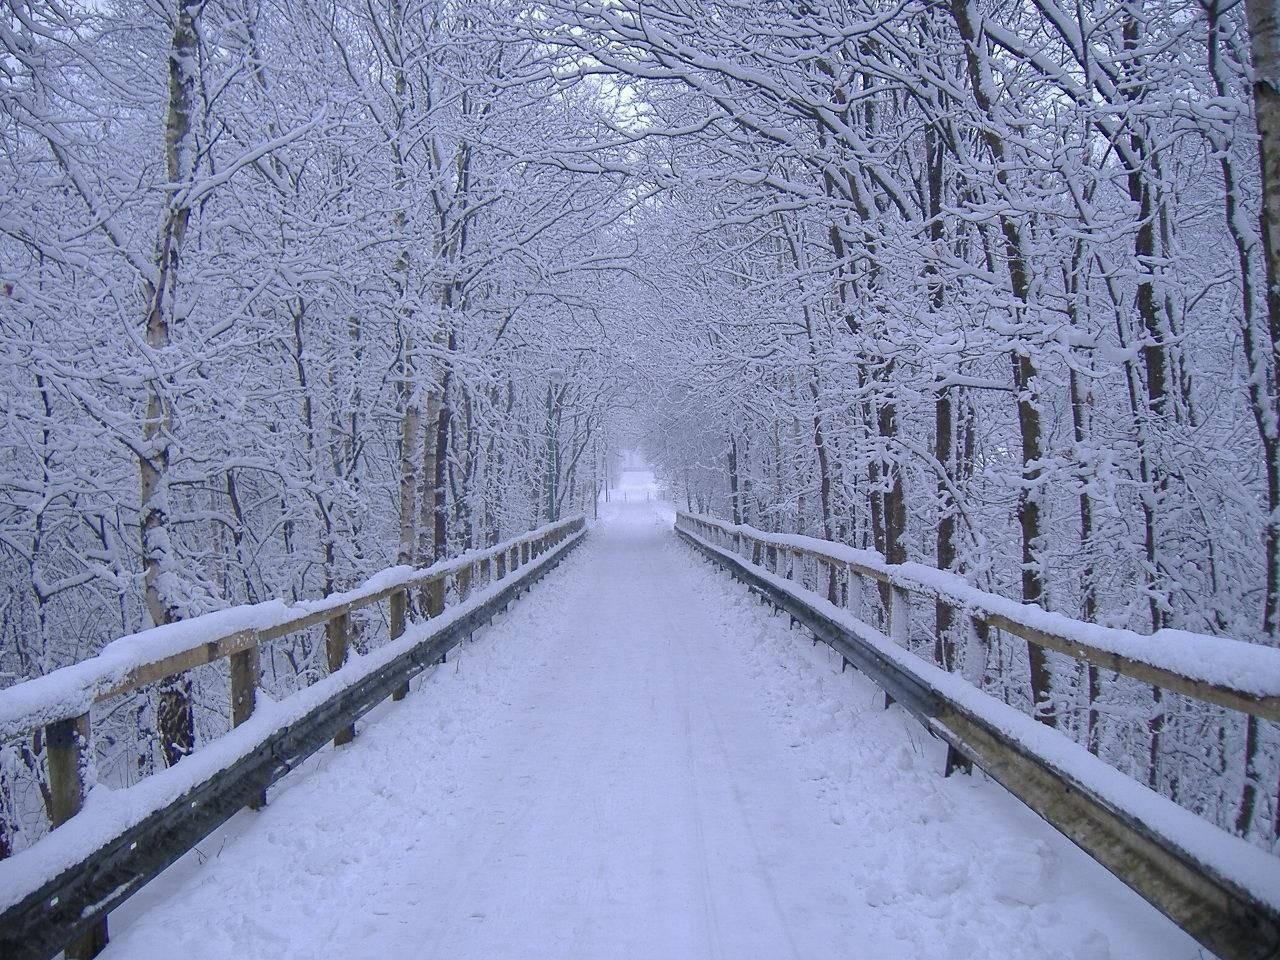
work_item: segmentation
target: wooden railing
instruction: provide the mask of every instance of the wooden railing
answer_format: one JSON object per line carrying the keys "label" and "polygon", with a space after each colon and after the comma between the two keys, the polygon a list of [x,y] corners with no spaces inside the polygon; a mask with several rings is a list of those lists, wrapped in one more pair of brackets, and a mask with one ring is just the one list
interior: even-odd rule
{"label": "wooden railing", "polygon": [[796,560],[805,560],[816,566],[829,601],[838,602],[866,620],[866,580],[889,590],[886,634],[903,641],[910,633],[910,598],[918,596],[950,606],[959,634],[970,644],[981,631],[995,629],[1078,660],[1187,696],[1280,723],[1280,650],[1234,639],[1169,630],[1147,635],[1086,623],[975,588],[958,575],[917,564],[887,564],[872,553],[813,538],[772,534],[746,526],[681,512],[676,522],[710,541],[729,548],[778,575],[791,576],[799,570]]}
{"label": "wooden railing", "polygon": [[1165,631],[1149,637],[1083,623],[975,589],[955,575],[914,564],[888,565],[875,554],[812,538],[779,535],[683,512],[677,514],[676,530],[686,540],[779,609],[784,610],[884,690],[887,704],[896,700],[948,746],[945,772],[974,763],[1223,960],[1280,957],[1280,860],[1222,830],[1115,770],[1069,737],[978,689],[972,670],[967,678],[907,649],[911,596],[921,596],[949,606],[969,645],[968,666],[981,662],[977,645],[981,631],[995,628],[1090,664],[1269,720],[1280,719],[1280,650],[1223,638]]}
{"label": "wooden railing", "polygon": [[[340,745],[353,739],[354,721],[379,701],[405,697],[411,677],[444,655],[535,581],[585,534],[585,520],[579,516],[539,528],[522,537],[422,569],[399,567],[384,571],[354,590],[296,606],[277,601],[239,607],[148,630],[108,645],[98,656],[0,691],[0,742],[44,729],[53,830],[48,836],[0,864],[0,957],[48,957],[65,947],[68,957],[92,956],[106,943],[106,914],[240,808],[263,803],[264,788],[329,739]],[[123,824],[97,818],[71,835],[57,828],[77,817],[91,783],[94,704],[223,659],[229,660],[232,732],[219,739],[220,751],[199,751],[146,781],[164,781]],[[272,706],[269,716],[255,718],[259,650],[267,642],[323,624],[330,677]],[[383,602],[388,603],[389,641],[347,664],[352,612]],[[411,611],[432,623],[404,637]]]}

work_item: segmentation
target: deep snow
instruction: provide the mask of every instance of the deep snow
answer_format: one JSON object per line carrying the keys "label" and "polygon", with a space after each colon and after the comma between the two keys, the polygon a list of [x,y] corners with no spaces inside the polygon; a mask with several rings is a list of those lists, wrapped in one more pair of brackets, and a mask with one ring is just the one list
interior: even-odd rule
{"label": "deep snow", "polygon": [[631,498],[609,505],[584,546],[447,664],[419,680],[407,701],[378,711],[350,747],[324,751],[276,788],[265,811],[239,815],[114,916],[108,958],[411,957],[687,958],[1048,958],[1177,960],[1202,956],[1194,943],[997,786],[979,776],[942,779],[943,748],[897,707],[884,711],[876,688],[756,602],[672,535],[669,508]]}

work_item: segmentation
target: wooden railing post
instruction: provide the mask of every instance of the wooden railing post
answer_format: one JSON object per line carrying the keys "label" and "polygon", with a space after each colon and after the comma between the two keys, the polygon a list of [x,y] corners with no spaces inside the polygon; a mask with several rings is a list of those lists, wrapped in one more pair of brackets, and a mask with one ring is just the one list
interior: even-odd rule
{"label": "wooden railing post", "polygon": [[963,677],[979,690],[983,689],[986,658],[990,640],[990,628],[965,610],[962,617],[965,625]]}
{"label": "wooden railing post", "polygon": [[847,586],[846,608],[850,610],[859,621],[867,622],[867,615],[865,602],[864,577],[850,566],[847,569]]}
{"label": "wooden railing post", "polygon": [[[330,674],[342,668],[346,661],[350,636],[350,614],[344,610],[326,623],[326,650]],[[354,724],[338,729],[334,737],[334,746],[340,746],[350,743],[354,738]]]}
{"label": "wooden railing post", "polygon": [[[91,744],[90,714],[84,714],[48,725],[45,729],[45,741],[50,793],[50,810],[52,827],[56,828],[69,820],[81,810],[86,791]],[[103,919],[71,942],[63,949],[67,960],[87,960],[101,952],[108,942],[107,920]]]}
{"label": "wooden railing post", "polygon": [[259,661],[258,648],[256,644],[246,649],[232,654],[229,659],[230,669],[231,721],[233,727],[237,727],[248,719],[252,714],[256,705],[256,692],[258,684],[258,671]]}
{"label": "wooden railing post", "polygon": [[495,576],[497,580],[501,580],[505,578],[507,574],[507,551],[498,552],[495,558],[496,566]]}
{"label": "wooden railing post", "polygon": [[472,578],[472,566],[468,564],[458,569],[455,575],[455,581],[459,602],[463,601],[470,595]]}
{"label": "wooden railing post", "polygon": [[520,553],[521,559],[520,561],[522,566],[526,565],[530,560],[530,545],[528,541],[523,541],[520,545]]}
{"label": "wooden railing post", "polygon": [[[391,594],[389,601],[390,627],[390,638],[394,640],[403,634],[405,629],[406,609],[406,591],[398,590]],[[392,701],[398,701],[403,700],[409,692],[409,685],[407,681],[392,693]]]}
{"label": "wooden railing post", "polygon": [[426,614],[428,618],[438,616],[443,612],[445,605],[446,584],[444,575],[440,575],[428,583],[427,596],[428,600]]}
{"label": "wooden railing post", "polygon": [[890,588],[890,601],[888,613],[888,632],[890,636],[896,643],[905,648],[909,648],[910,622],[910,597],[909,592],[891,583]]}
{"label": "wooden railing post", "polygon": [[[256,641],[252,646],[234,653],[229,658],[231,713],[231,723],[233,728],[243,724],[252,714],[256,705],[256,693],[259,681],[259,648]],[[258,810],[266,805],[266,793],[264,789],[247,802],[250,809]]]}
{"label": "wooden railing post", "polygon": [[481,559],[478,565],[478,578],[480,586],[486,586],[492,581],[491,572],[492,567],[490,558],[487,556]]}

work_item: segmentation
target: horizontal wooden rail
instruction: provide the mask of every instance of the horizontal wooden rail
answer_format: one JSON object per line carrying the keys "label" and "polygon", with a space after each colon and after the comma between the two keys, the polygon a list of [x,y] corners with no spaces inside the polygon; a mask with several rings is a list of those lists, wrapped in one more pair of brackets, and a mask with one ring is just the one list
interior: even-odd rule
{"label": "horizontal wooden rail", "polygon": [[920,658],[833,602],[740,556],[741,541],[720,545],[699,532],[743,536],[740,528],[683,514],[677,517],[677,534],[777,608],[782,609],[869,678],[949,746],[948,770],[952,752],[979,767],[1222,960],[1261,960],[1280,957],[1280,861],[1241,839],[1227,834],[1111,768],[1068,737],[973,687],[964,679]]}
{"label": "horizontal wooden rail", "polygon": [[[244,805],[259,805],[267,787],[327,741],[349,742],[355,721],[383,699],[402,697],[412,676],[436,662],[554,566],[585,534],[585,520],[580,516],[543,527],[520,538],[419,571],[401,567],[380,574],[360,588],[281,615],[272,603],[189,620],[185,631],[147,631],[122,651],[108,647],[100,664],[84,661],[69,682],[50,684],[57,673],[0,692],[8,730],[29,730],[32,717],[45,721],[56,828],[46,837],[0,864],[0,958],[43,960],[68,947],[68,956],[90,956],[104,945],[106,915]],[[56,827],[75,818],[88,788],[84,775],[93,749],[90,705],[97,700],[224,657],[231,657],[233,731],[174,766],[118,793],[115,816],[96,819],[68,834]],[[266,640],[325,623],[331,676],[273,705],[266,714],[253,715],[257,646]],[[382,600],[391,600],[391,641],[353,662],[345,663],[349,612]],[[424,590],[429,623],[405,636],[409,590]],[[445,610],[446,578],[453,578],[458,604]],[[67,694],[52,703],[40,703],[40,696],[52,690]],[[227,627],[239,619],[252,619],[255,625]]]}
{"label": "horizontal wooden rail", "polygon": [[381,572],[356,589],[309,602],[292,604],[279,600],[237,607],[146,630],[113,642],[94,657],[0,691],[0,740],[13,738],[40,727],[84,715],[93,704],[232,655],[249,648],[334,619],[408,591],[440,589],[451,578],[457,578],[480,566],[493,564],[516,569],[533,543],[550,537],[576,519],[546,525],[526,535],[422,569],[400,566]]}
{"label": "horizontal wooden rail", "polygon": [[[1280,649],[1228,638],[1165,629],[1149,636],[1083,622],[975,588],[958,575],[917,564],[888,565],[872,553],[813,538],[772,534],[745,526],[681,512],[676,522],[713,542],[741,553],[744,545],[751,546],[754,563],[761,563],[761,551],[809,557],[826,567],[873,579],[906,596],[917,595],[945,603],[980,627],[996,629],[1073,658],[1189,697],[1280,723]],[[906,634],[905,624],[899,623],[892,632]]]}

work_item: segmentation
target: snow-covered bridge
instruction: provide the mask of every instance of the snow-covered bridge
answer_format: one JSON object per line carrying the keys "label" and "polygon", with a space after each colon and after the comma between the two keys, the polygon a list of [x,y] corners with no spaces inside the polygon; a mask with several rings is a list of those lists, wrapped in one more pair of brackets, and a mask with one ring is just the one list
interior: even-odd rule
{"label": "snow-covered bridge", "polygon": [[[393,954],[704,956],[1280,957],[1280,18],[1276,0],[880,3],[875,0],[3,0],[0,31],[0,958]],[[609,491],[642,457],[648,480]]]}
{"label": "snow-covered bridge", "polygon": [[[496,550],[450,565],[451,578],[466,570],[457,603],[295,697],[259,710],[227,736],[129,790],[92,792],[84,809],[43,841],[0,864],[4,956],[49,956],[74,929],[116,907],[105,957],[764,957],[952,957],[1189,958],[1201,955],[1196,941],[988,778],[940,775],[957,757],[902,704],[890,708],[866,665],[877,633],[866,625],[871,647],[826,646],[762,599],[797,598],[816,611],[825,599],[747,560],[738,572],[756,581],[751,592],[691,549],[710,524],[682,517],[685,543],[672,532],[672,510],[640,493],[607,507],[588,535],[575,520]],[[1179,919],[1229,956],[1272,956],[1280,885],[1270,857],[1137,786],[1110,796],[1066,738],[1046,730],[1038,748],[1047,759],[1137,818],[1165,845],[1180,845],[1209,886],[1239,893],[1234,904],[1210,897]],[[117,687],[130,651],[127,644],[98,663],[2,692],[0,719],[11,725],[43,704],[47,716],[100,694],[108,672]],[[397,571],[304,614],[313,621],[438,582],[438,569],[426,581]],[[226,656],[233,644],[193,646],[191,625],[184,634],[133,646],[134,661],[166,655]],[[270,613],[241,611],[223,634],[270,635]],[[1019,737],[1018,722],[952,690],[955,699]],[[1140,889],[1153,880],[1140,855],[1117,870]],[[354,743],[314,750],[360,714]],[[274,777],[265,807],[231,812],[255,796]],[[399,706],[383,699],[411,676],[411,690]],[[787,547],[765,548],[773,571]],[[1010,773],[975,749],[999,779]],[[860,660],[865,671],[845,671],[847,655]]]}

